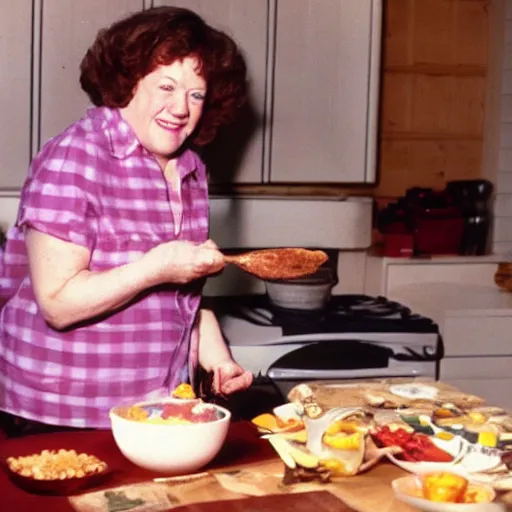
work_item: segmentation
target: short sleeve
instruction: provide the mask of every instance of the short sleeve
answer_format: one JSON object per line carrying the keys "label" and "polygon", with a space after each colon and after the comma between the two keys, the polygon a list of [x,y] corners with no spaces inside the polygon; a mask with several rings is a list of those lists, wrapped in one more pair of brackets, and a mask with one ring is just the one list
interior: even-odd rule
{"label": "short sleeve", "polygon": [[65,241],[71,242],[89,249],[93,248],[96,236],[94,229],[95,222],[94,213],[90,199],[94,192],[94,182],[87,178],[98,161],[98,152],[93,144],[69,135],[54,140],[37,155],[32,164],[28,179],[22,191],[20,209],[17,223],[20,227],[27,226]]}

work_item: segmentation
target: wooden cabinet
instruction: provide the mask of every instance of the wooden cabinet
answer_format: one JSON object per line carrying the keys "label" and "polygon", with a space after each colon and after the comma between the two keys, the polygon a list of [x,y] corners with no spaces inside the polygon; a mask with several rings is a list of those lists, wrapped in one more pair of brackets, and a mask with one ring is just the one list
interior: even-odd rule
{"label": "wooden cabinet", "polygon": [[2,122],[0,122],[0,189],[17,189],[22,183],[26,175],[30,159],[31,129],[30,119],[31,113],[31,69],[32,21],[33,13],[32,2],[26,1],[1,1],[0,6],[0,68],[2,72],[0,79],[0,110],[2,114]]}
{"label": "wooden cabinet", "polygon": [[280,0],[277,2],[271,149],[270,182],[279,182],[374,182],[378,97],[378,72],[380,56],[381,1],[372,0]]}
{"label": "wooden cabinet", "polygon": [[[99,30],[127,14],[143,9],[143,0],[45,0],[41,3],[42,7],[40,34],[40,81],[39,126],[38,141],[40,146],[84,115],[89,102],[79,83],[79,67],[82,59]],[[18,2],[8,2],[14,4]]]}
{"label": "wooden cabinet", "polygon": [[154,6],[169,5],[188,8],[196,12],[214,27],[225,32],[235,40],[241,48],[247,64],[249,87],[249,103],[236,124],[225,131],[206,150],[203,156],[207,165],[212,183],[257,183],[262,181],[264,128],[263,123],[265,107],[267,54],[267,41],[269,8],[267,0],[154,0]]}

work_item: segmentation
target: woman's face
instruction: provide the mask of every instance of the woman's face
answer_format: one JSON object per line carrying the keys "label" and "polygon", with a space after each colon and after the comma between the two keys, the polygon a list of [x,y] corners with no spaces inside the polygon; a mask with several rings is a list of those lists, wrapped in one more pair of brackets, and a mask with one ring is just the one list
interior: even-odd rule
{"label": "woman's face", "polygon": [[202,113],[206,92],[206,81],[196,73],[197,63],[195,59],[188,57],[182,60],[178,60],[169,65],[162,65],[144,77],[138,82],[132,99],[128,105],[121,110],[122,115],[131,126],[142,145],[154,155],[163,168],[195,129]]}

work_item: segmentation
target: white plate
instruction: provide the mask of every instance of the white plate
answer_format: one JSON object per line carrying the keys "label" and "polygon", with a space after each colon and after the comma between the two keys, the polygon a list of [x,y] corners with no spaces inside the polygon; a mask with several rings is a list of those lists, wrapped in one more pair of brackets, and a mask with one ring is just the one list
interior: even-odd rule
{"label": "white plate", "polygon": [[410,399],[420,399],[433,400],[438,396],[439,390],[435,387],[424,384],[416,383],[409,384],[403,384],[391,385],[389,389],[390,392],[398,396]]}
{"label": "white plate", "polygon": [[[493,502],[469,504],[455,503],[443,503],[435,502],[422,498],[412,496],[407,492],[422,485],[418,477],[412,475],[392,480],[392,487],[397,499],[414,507],[419,511],[428,512],[503,512],[506,510],[505,505]],[[495,499],[495,492],[488,486],[482,486],[486,488],[491,498]]]}
{"label": "white plate", "polygon": [[447,441],[436,438],[431,438],[434,443],[440,448],[454,456],[454,460],[448,463],[428,462],[412,462],[400,460],[391,454],[386,455],[394,464],[411,473],[419,475],[439,471],[448,471],[459,474],[472,481],[479,481],[477,474],[491,470],[501,465],[501,457],[493,453],[488,455],[484,450],[480,450],[463,439],[459,436],[455,436],[452,440]]}
{"label": "white plate", "polygon": [[469,473],[476,473],[488,471],[496,468],[502,464],[501,455],[501,451],[497,449],[491,449],[475,444],[469,444],[466,452],[458,464]]}
{"label": "white plate", "polygon": [[[463,439],[459,436],[455,436],[450,440],[444,440],[434,437],[430,438],[436,446],[445,451],[454,457],[452,461],[444,463],[438,462],[413,462],[401,460],[390,454],[386,455],[394,464],[407,471],[416,474],[422,474],[439,471],[452,470],[466,453],[467,447]],[[467,470],[462,470],[460,471],[453,471],[462,474],[466,474]]]}
{"label": "white plate", "polygon": [[274,415],[285,421],[292,419],[299,421],[303,421],[301,417],[297,412],[294,403],[287,403],[274,408],[273,411]]}
{"label": "white plate", "polygon": [[468,478],[471,482],[478,483],[488,485],[497,491],[508,492],[512,491],[512,473],[479,473],[475,474],[470,474]]}

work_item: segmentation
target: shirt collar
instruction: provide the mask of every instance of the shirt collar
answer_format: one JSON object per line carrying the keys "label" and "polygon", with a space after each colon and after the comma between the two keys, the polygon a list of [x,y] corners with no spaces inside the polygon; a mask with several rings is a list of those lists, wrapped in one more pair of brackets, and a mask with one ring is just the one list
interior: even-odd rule
{"label": "shirt collar", "polygon": [[187,149],[178,157],[177,166],[180,178],[183,179],[187,176],[191,174],[197,177],[198,165],[197,157],[193,151]]}
{"label": "shirt collar", "polygon": [[118,159],[122,159],[131,155],[138,149],[142,149],[141,145],[130,126],[121,116],[119,109],[113,109],[106,107],[92,107],[88,112],[89,116],[94,117],[102,117],[105,123],[104,126],[105,133],[110,143],[111,154]]}
{"label": "shirt collar", "polygon": [[[121,115],[119,109],[113,109],[106,107],[96,107],[91,109],[90,115],[94,116],[100,113],[106,121],[106,125],[105,130],[110,143],[112,155],[118,159],[123,159],[138,152],[150,154],[142,145],[129,124]],[[186,149],[178,158],[177,166],[180,177],[183,178],[197,171],[198,167],[197,158],[193,151]]]}

